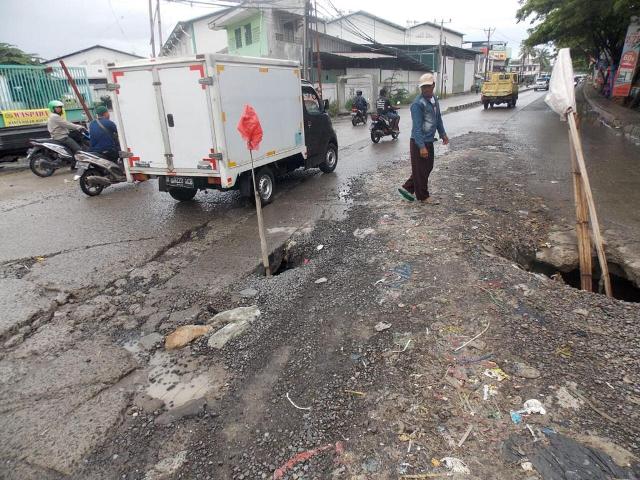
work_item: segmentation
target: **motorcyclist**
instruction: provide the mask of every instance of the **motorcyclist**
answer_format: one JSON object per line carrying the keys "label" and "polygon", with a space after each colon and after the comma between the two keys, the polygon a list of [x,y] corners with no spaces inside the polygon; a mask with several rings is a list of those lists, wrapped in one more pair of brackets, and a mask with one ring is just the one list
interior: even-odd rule
{"label": "motorcyclist", "polygon": [[98,106],[96,109],[97,118],[91,122],[89,126],[90,138],[90,151],[98,154],[116,163],[118,159],[119,145],[117,133],[117,128],[114,122],[109,119],[110,115],[108,109],[104,106]]}
{"label": "motorcyclist", "polygon": [[[69,137],[69,132],[73,130],[86,130],[82,126],[69,122],[62,117],[64,110],[64,105],[61,101],[53,100],[48,103],[48,107],[51,112],[47,124],[47,128],[52,139],[68,147],[74,155],[82,148],[76,141]],[[75,157],[72,162],[71,169],[75,169]]]}
{"label": "motorcyclist", "polygon": [[356,96],[353,102],[353,106],[362,112],[364,117],[366,118],[366,116],[368,108],[368,103],[366,99],[362,96],[362,92],[361,90],[357,90],[356,92]]}
{"label": "motorcyclist", "polygon": [[387,97],[387,90],[384,88],[380,90],[380,95],[376,102],[376,106],[378,114],[386,116],[390,121],[392,130],[397,133],[399,131],[398,126],[400,118],[399,114],[396,113],[397,108],[391,105],[390,101]]}

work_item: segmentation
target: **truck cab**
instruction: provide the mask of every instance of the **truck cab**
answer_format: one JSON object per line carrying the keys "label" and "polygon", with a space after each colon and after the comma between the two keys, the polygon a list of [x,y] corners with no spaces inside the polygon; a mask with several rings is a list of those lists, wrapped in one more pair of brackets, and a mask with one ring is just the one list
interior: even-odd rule
{"label": "truck cab", "polygon": [[319,167],[323,172],[327,173],[333,171],[337,163],[337,136],[333,127],[328,111],[329,100],[322,102],[318,94],[310,82],[303,80],[301,83],[302,90],[305,142],[307,149],[307,157],[304,164],[305,168]]}
{"label": "truck cab", "polygon": [[514,73],[496,72],[488,73],[482,88],[481,100],[485,110],[496,105],[504,103],[509,108],[515,107],[518,97],[519,90],[518,81],[518,75]]}

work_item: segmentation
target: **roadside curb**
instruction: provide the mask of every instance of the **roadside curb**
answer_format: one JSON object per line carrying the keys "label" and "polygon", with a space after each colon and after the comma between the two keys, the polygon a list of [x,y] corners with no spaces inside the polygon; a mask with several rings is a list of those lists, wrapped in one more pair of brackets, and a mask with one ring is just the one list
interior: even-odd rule
{"label": "roadside curb", "polygon": [[[620,130],[623,135],[631,140],[636,142],[640,141],[640,120],[636,123],[622,120],[614,113],[608,110],[603,106],[599,104],[593,96],[595,93],[590,86],[585,85],[582,89],[582,95],[590,110],[596,114],[605,125],[615,130]],[[611,105],[620,108],[623,108],[616,105]]]}
{"label": "roadside curb", "polygon": [[448,107],[442,114],[443,115],[475,107],[476,106],[482,105],[482,102],[479,100],[471,102],[465,104],[457,105]]}

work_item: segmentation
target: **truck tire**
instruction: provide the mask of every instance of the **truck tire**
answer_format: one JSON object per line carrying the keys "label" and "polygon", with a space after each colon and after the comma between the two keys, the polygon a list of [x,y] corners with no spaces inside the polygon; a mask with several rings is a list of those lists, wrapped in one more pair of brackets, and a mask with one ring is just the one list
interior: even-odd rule
{"label": "truck tire", "polygon": [[484,110],[487,110],[489,106],[489,102],[484,102],[483,105]]}
{"label": "truck tire", "polygon": [[513,100],[512,105],[514,107],[515,107],[517,102],[517,98]]}
{"label": "truck tire", "polygon": [[170,196],[176,200],[181,201],[192,201],[196,194],[198,190],[194,188],[193,189],[189,188],[170,188],[169,191]]}
{"label": "truck tire", "polygon": [[338,150],[334,143],[328,143],[325,153],[325,159],[319,166],[320,170],[324,173],[332,173],[336,169],[338,160]]}
{"label": "truck tire", "polygon": [[[272,171],[269,167],[263,167],[256,171],[255,176],[256,185],[261,202],[263,206],[272,202],[273,200],[275,189],[275,177]],[[250,198],[253,203],[255,203],[255,195],[253,191]]]}

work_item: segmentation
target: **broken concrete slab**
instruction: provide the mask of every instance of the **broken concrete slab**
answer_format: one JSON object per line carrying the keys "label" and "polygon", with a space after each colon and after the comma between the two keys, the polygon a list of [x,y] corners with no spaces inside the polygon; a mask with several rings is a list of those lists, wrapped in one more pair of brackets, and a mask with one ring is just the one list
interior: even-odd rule
{"label": "broken concrete slab", "polygon": [[231,340],[243,334],[250,325],[249,320],[240,321],[228,324],[214,333],[209,337],[208,344],[209,347],[217,349],[221,349]]}
{"label": "broken concrete slab", "polygon": [[253,321],[259,317],[261,313],[256,304],[248,307],[240,307],[222,312],[218,313],[211,319],[207,323],[214,326],[243,321],[247,321],[249,322]]}

